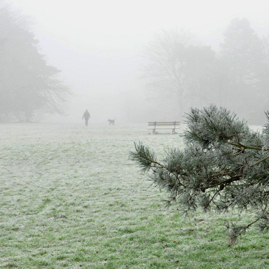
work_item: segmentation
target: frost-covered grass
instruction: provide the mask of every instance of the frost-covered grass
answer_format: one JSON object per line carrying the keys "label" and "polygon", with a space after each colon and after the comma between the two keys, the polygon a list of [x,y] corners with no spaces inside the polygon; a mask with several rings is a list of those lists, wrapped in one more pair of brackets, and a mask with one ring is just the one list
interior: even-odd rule
{"label": "frost-covered grass", "polygon": [[166,147],[182,147],[183,143],[178,135],[165,134],[153,135],[148,132],[146,126],[91,126],[87,128],[82,125],[70,124],[6,124],[0,125],[0,264],[0,268],[152,268],[269,268],[268,235],[261,235],[253,229],[233,246],[229,246],[224,226],[226,218],[232,220],[236,218],[233,214],[219,215],[200,213],[189,219],[184,219],[175,208],[167,210],[162,202],[166,194],[152,187],[146,176],[140,173],[137,165],[128,159],[129,151],[134,150],[133,141],[140,141],[158,151],[160,159]]}

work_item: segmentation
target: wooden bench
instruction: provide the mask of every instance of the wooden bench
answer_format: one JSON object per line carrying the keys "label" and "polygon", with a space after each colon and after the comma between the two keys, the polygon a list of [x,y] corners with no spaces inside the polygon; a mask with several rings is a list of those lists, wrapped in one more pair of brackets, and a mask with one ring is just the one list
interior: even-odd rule
{"label": "wooden bench", "polygon": [[176,129],[178,129],[180,125],[180,122],[175,121],[173,122],[158,122],[154,121],[156,122],[148,122],[148,129],[152,130],[154,135],[156,133],[156,129],[171,129],[172,127],[172,134],[175,134],[176,133]]}

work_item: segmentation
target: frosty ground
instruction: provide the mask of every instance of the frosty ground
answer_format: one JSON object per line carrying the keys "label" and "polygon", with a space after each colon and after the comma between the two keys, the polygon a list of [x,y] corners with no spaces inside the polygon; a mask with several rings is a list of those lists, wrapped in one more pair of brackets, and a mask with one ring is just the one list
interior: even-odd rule
{"label": "frosty ground", "polygon": [[[166,199],[166,194],[153,187],[146,175],[142,174],[136,164],[129,160],[129,152],[134,149],[134,142],[140,141],[154,149],[161,160],[167,147],[183,147],[183,142],[179,135],[173,135],[168,132],[157,135],[151,134],[146,125],[126,125],[104,126],[91,124],[87,128],[81,124],[58,124],[39,123],[35,124],[0,124],[0,199],[0,268],[12,267],[19,268],[172,268],[268,268],[269,264],[268,235],[262,235],[252,229],[233,246],[229,246],[225,229],[225,219],[233,220],[237,218],[235,214],[219,215],[200,212],[186,220],[175,207],[166,209],[162,200]],[[247,217],[243,215],[242,220]]]}

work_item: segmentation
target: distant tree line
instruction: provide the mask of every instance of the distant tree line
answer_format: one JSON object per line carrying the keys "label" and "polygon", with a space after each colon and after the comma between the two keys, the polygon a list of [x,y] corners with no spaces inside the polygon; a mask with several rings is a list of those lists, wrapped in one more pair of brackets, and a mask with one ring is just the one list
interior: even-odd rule
{"label": "distant tree line", "polygon": [[15,13],[8,7],[0,3],[0,97],[0,121],[19,121],[26,122],[36,120],[45,113],[63,113],[61,105],[65,100],[70,91],[57,77],[60,71],[56,68],[47,64],[44,56],[38,51],[38,41],[30,30],[25,18]]}
{"label": "distant tree line", "polygon": [[197,42],[193,42],[191,35],[185,31],[162,31],[148,47],[146,51],[147,64],[145,66],[143,72],[143,76],[146,80],[146,86],[150,98],[157,101],[161,101],[162,105],[168,104],[178,114],[174,116],[180,117],[191,107],[201,107],[206,106],[212,103],[226,107],[230,109],[238,111],[239,115],[254,123],[260,123],[264,111],[268,109],[269,102],[268,98],[269,78],[269,43],[267,38],[260,38],[251,27],[248,19],[239,19],[237,18],[232,20],[224,33],[224,38],[217,53],[209,46],[198,45]]}

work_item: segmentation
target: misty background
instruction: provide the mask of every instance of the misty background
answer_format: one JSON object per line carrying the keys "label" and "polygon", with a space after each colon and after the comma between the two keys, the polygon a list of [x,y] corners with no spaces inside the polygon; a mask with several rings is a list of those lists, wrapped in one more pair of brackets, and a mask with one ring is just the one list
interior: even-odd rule
{"label": "misty background", "polygon": [[[107,119],[116,119],[116,123],[125,122],[146,122],[152,120],[182,120],[181,115],[188,111],[188,106],[195,105],[199,106],[210,105],[205,101],[193,103],[183,99],[183,103],[187,104],[181,114],[176,114],[171,104],[166,102],[154,101],[154,93],[148,91],[145,79],[141,78],[145,74],[142,67],[148,63],[146,48],[154,44],[156,37],[162,35],[163,31],[182,31],[182,29],[190,35],[193,43],[198,46],[209,46],[217,54],[224,39],[223,34],[234,18],[242,19],[246,18],[259,37],[268,37],[269,31],[268,2],[259,0],[254,2],[236,1],[215,1],[211,0],[199,1],[155,1],[151,0],[123,1],[118,0],[110,1],[101,0],[97,1],[78,0],[70,2],[62,0],[49,0],[45,1],[27,0],[11,0],[5,1],[14,12],[22,16],[26,16],[31,23],[30,28],[39,42],[38,47],[39,52],[44,55],[48,64],[61,70],[59,77],[70,89],[73,94],[66,99],[68,100],[65,115],[46,115],[41,121],[82,122],[81,118],[84,111],[88,109],[91,115],[90,122],[107,123]],[[227,106],[241,116],[248,116],[246,111],[240,111],[234,100],[229,100],[229,94],[224,104],[221,95],[216,101],[217,105]],[[262,117],[266,103],[262,106],[256,106],[258,114]],[[251,95],[251,91],[243,94]],[[247,97],[241,95],[240,99]],[[260,121],[265,122],[265,117]],[[258,118],[253,117],[253,121]]]}

